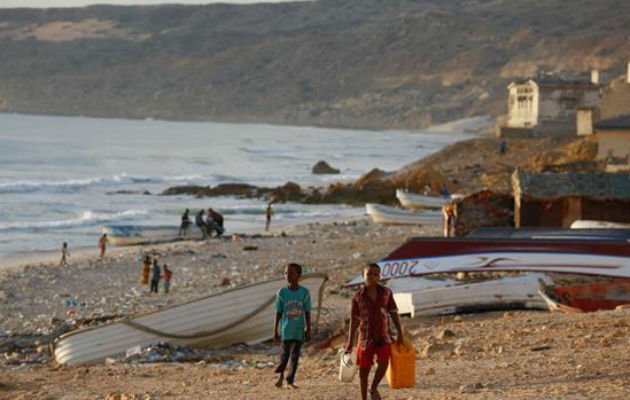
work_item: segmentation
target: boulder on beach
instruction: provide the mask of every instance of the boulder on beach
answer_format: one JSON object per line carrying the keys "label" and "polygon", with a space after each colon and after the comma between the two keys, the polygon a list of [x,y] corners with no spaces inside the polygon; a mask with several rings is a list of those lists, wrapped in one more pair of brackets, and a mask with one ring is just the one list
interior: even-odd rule
{"label": "boulder on beach", "polygon": [[312,173],[315,174],[339,174],[340,170],[332,167],[325,161],[321,161],[317,162],[312,168]]}

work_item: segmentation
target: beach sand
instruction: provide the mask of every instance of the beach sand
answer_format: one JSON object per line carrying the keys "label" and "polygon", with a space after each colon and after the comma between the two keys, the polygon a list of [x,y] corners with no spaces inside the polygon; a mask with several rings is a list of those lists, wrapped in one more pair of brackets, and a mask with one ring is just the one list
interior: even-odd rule
{"label": "beach sand", "polygon": [[[278,360],[278,344],[268,343],[252,346],[235,346],[199,362],[182,363],[110,364],[70,367],[56,365],[46,354],[46,346],[36,347],[63,324],[77,320],[113,316],[126,316],[151,311],[237,286],[279,277],[288,262],[299,262],[309,271],[324,271],[331,279],[326,285],[322,316],[314,342],[326,340],[348,314],[351,291],[341,286],[359,272],[366,262],[380,259],[411,236],[440,234],[440,227],[383,227],[360,218],[347,221],[313,223],[290,227],[274,227],[270,235],[182,242],[143,247],[113,248],[104,261],[97,261],[97,249],[72,254],[69,267],[57,267],[58,257],[29,264],[8,266],[0,276],[0,381],[0,398],[43,399],[219,399],[339,399],[358,398],[358,384],[343,384],[338,381],[338,351],[343,339],[334,348],[313,352],[307,346],[298,371],[296,390],[274,388],[273,364]],[[630,396],[629,314],[627,310],[568,315],[528,311],[503,312],[401,320],[418,351],[416,364],[418,387],[409,389],[390,390],[384,382],[380,389],[385,399],[624,399]],[[140,259],[147,251],[169,264],[175,274],[170,295],[148,293],[148,287],[139,283]],[[455,336],[440,339],[445,328],[451,330]]]}

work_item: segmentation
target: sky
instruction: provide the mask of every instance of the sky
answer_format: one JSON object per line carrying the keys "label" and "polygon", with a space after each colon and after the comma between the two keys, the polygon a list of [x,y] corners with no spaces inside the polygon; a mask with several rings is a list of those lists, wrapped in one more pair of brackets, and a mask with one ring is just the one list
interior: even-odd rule
{"label": "sky", "polygon": [[127,5],[148,5],[168,3],[171,4],[197,4],[220,3],[224,3],[247,4],[261,2],[276,2],[297,1],[295,0],[207,0],[99,0],[11,0],[0,0],[0,8],[28,7],[33,8],[66,7],[79,7],[96,4]]}

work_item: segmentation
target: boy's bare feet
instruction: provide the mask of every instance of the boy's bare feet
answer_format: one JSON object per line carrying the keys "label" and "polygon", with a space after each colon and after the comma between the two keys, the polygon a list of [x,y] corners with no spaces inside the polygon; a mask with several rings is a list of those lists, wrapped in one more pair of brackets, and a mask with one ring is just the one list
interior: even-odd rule
{"label": "boy's bare feet", "polygon": [[275,384],[276,387],[281,388],[283,383],[283,379],[284,379],[283,375],[281,374],[279,378]]}
{"label": "boy's bare feet", "polygon": [[298,389],[298,386],[294,385],[296,384],[290,383],[287,382],[287,389]]}

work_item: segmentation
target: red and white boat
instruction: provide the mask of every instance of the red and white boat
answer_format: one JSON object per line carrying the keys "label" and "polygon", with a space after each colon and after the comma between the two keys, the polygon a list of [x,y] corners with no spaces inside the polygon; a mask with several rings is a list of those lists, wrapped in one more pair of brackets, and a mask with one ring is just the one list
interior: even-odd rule
{"label": "red and white boat", "polygon": [[597,275],[621,278],[630,278],[630,246],[627,240],[588,240],[572,238],[550,239],[516,239],[464,238],[412,238],[391,253],[378,263],[381,267],[381,279],[386,279],[407,276],[419,276],[438,273],[511,271],[527,271]]}
{"label": "red and white boat", "polygon": [[615,278],[607,280],[594,282],[549,286],[543,284],[539,293],[546,302],[550,311],[561,311],[567,313],[576,313],[615,309],[617,307],[630,304],[630,279],[620,278]]}

